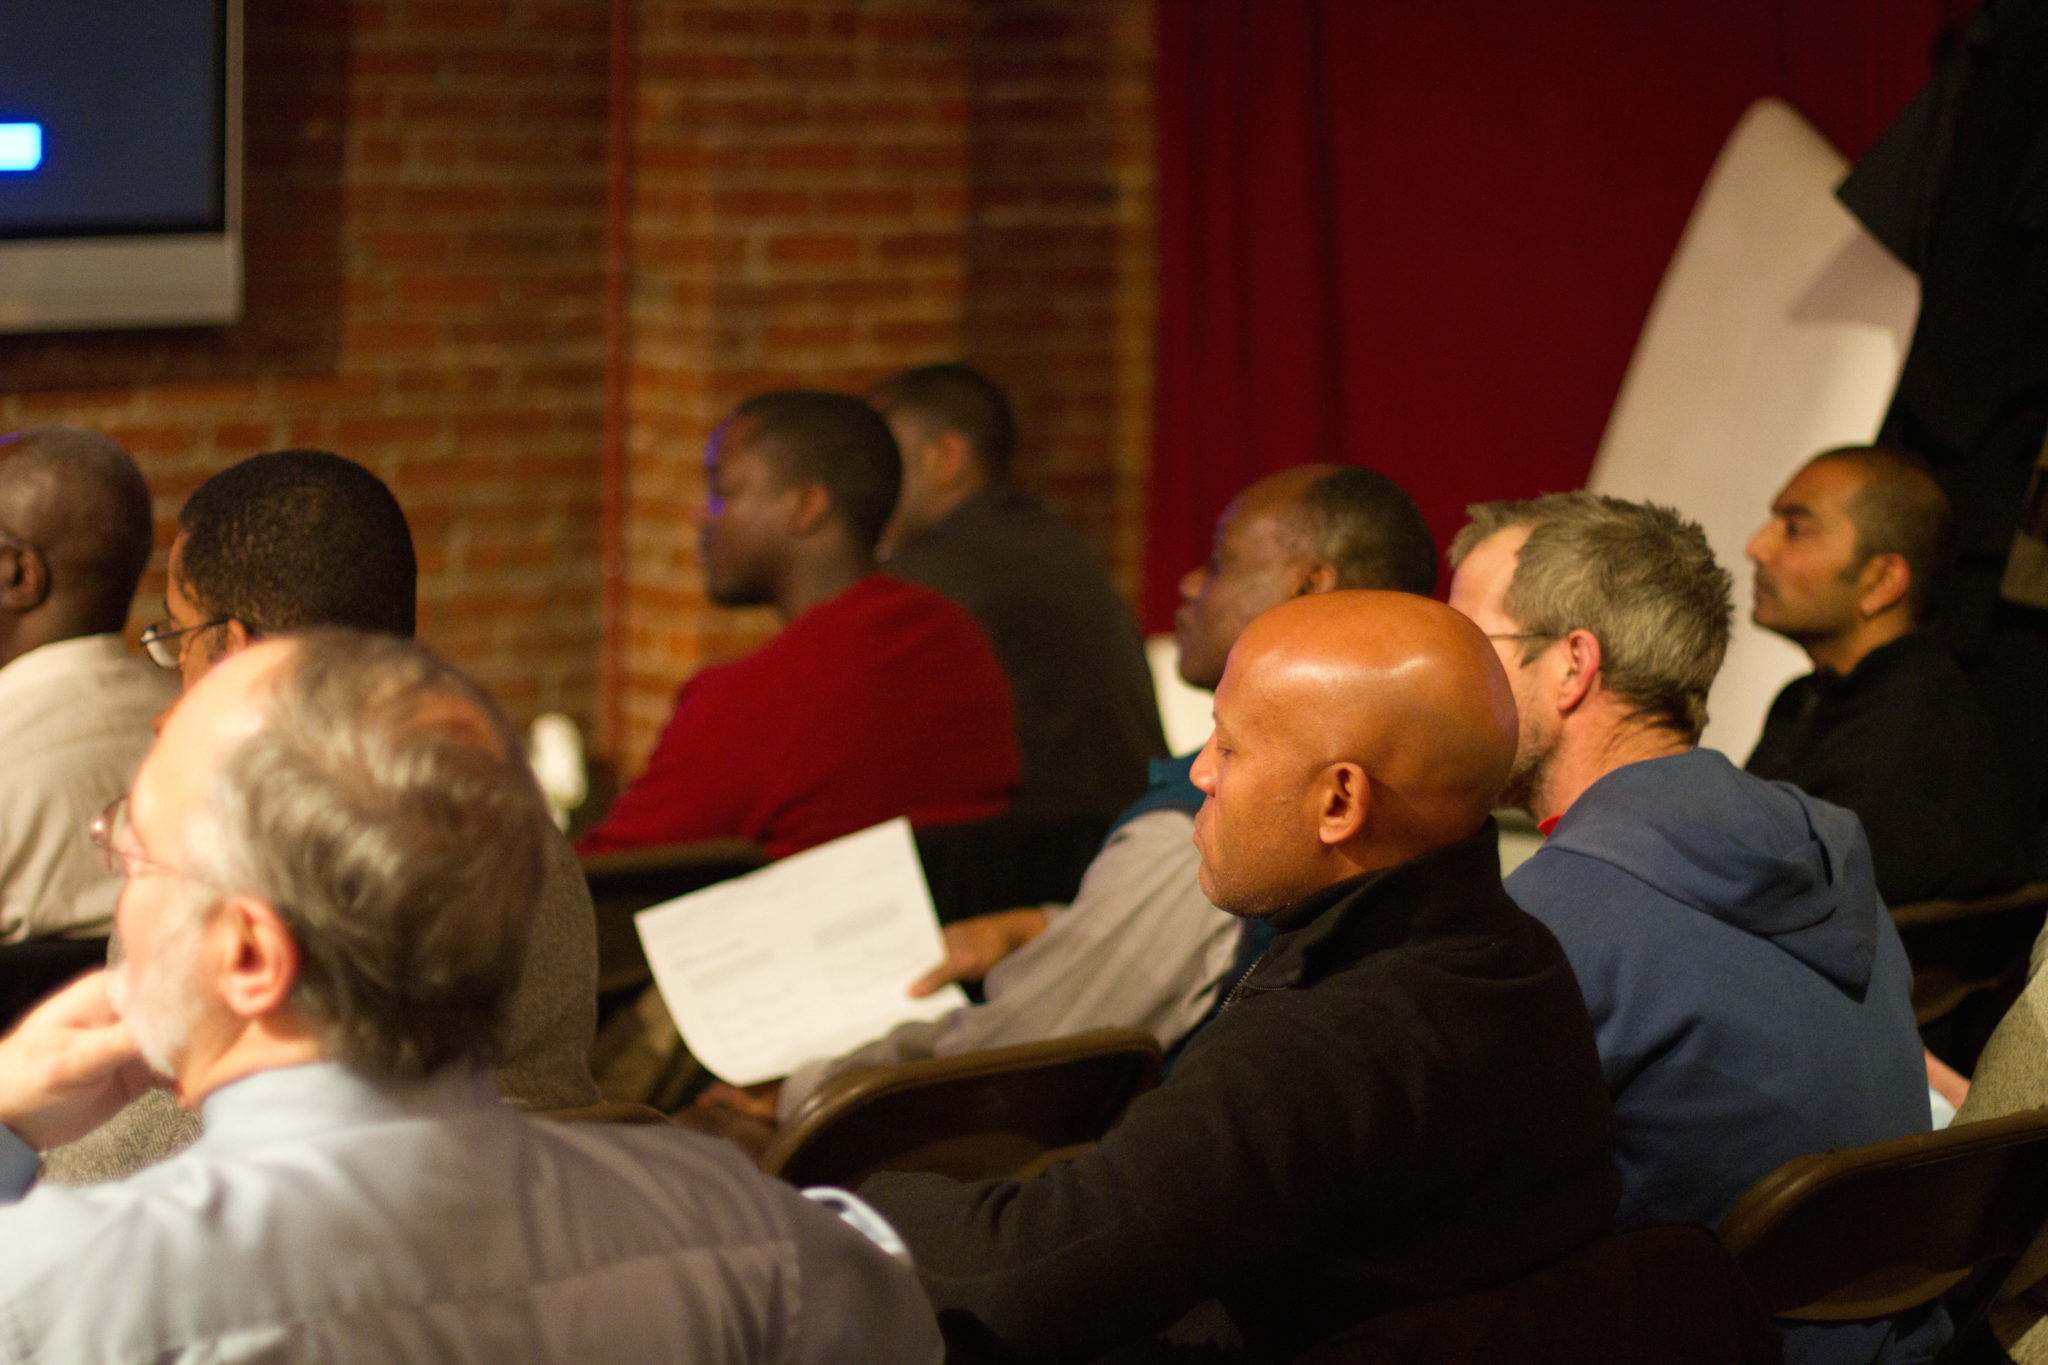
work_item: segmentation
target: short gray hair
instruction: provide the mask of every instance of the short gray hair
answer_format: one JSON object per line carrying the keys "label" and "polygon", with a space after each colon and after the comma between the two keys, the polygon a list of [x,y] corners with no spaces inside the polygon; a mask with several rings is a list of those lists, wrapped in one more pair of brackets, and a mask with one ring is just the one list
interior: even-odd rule
{"label": "short gray hair", "polygon": [[297,943],[301,961],[290,1004],[320,1037],[326,1055],[374,1077],[419,1078],[455,1061],[490,1062],[502,1043],[509,997],[520,972],[543,869],[545,808],[515,736],[489,697],[452,667],[407,640],[353,631],[325,630],[300,635],[264,701],[264,727],[227,754],[189,831],[193,874],[223,889],[257,895],[274,907]]}
{"label": "short gray hair", "polygon": [[1717,563],[1701,527],[1670,508],[1584,492],[1549,494],[1533,500],[1478,504],[1467,509],[1471,520],[1454,538],[1449,557],[1454,570],[1479,543],[1506,529],[1530,528],[1501,607],[1523,630],[1544,638],[1523,643],[1525,659],[1575,629],[1587,629],[1601,642],[1603,684],[1634,707],[1637,716],[1695,742],[1707,724],[1707,696],[1727,649],[1732,621],[1731,575]]}

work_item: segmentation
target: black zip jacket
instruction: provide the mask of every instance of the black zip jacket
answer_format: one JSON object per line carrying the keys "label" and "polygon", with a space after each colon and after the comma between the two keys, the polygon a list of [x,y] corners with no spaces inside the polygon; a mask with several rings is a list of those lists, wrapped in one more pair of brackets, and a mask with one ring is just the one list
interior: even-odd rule
{"label": "black zip jacket", "polygon": [[1614,1125],[1584,1004],[1560,947],[1502,891],[1492,820],[1468,838],[1402,865],[1330,886],[1275,914],[1276,939],[1218,1018],[1191,1041],[1166,1085],[1138,1100],[1095,1150],[1028,1181],[957,1182],[935,1175],[878,1174],[860,1190],[903,1234],[948,1334],[1028,1360],[1074,1365],[1159,1332],[1208,1299],[1225,1303],[1253,1359],[1284,1360],[1335,1330],[1390,1308],[1494,1285],[1557,1259],[1607,1231],[1619,1188],[1608,1156]]}

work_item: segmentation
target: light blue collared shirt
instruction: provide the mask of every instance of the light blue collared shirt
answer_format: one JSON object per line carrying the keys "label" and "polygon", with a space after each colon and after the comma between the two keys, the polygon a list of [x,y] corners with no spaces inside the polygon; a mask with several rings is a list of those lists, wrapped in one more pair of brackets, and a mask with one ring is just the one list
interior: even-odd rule
{"label": "light blue collared shirt", "polygon": [[204,1137],[183,1154],[120,1183],[82,1188],[39,1187],[0,1214],[0,1361],[152,1362],[169,1360],[508,1361],[876,1362],[935,1365],[942,1354],[935,1322],[913,1275],[829,1212],[753,1169],[732,1145],[659,1125],[566,1124],[527,1118],[500,1104],[488,1074],[449,1074],[404,1087],[375,1084],[331,1063],[260,1072],[218,1090],[203,1103]]}
{"label": "light blue collared shirt", "polygon": [[18,1199],[33,1184],[40,1167],[38,1154],[10,1129],[0,1125],[0,1202]]}

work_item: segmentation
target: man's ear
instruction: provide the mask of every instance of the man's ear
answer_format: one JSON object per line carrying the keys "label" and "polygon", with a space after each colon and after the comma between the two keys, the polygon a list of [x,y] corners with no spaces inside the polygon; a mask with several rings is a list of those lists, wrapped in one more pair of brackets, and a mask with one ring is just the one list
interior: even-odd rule
{"label": "man's ear", "polygon": [[[222,624],[199,632],[193,646],[202,652],[201,657],[208,669],[239,652],[256,642],[257,636],[240,619],[230,618]],[[168,718],[166,713],[159,720]]]}
{"label": "man's ear", "polygon": [[807,537],[813,535],[831,518],[833,510],[830,494],[824,485],[819,483],[802,483],[795,488],[796,497],[790,531],[797,537]]}
{"label": "man's ear", "polygon": [[1859,611],[1866,620],[1876,617],[1904,600],[1910,587],[1911,570],[1904,556],[1896,553],[1872,555],[1857,573]]}
{"label": "man's ear", "polygon": [[1335,590],[1338,585],[1338,574],[1334,565],[1326,562],[1320,562],[1309,566],[1301,578],[1296,590],[1295,596],[1319,595]]}
{"label": "man's ear", "polygon": [[1560,715],[1573,712],[1592,695],[1599,682],[1603,656],[1601,642],[1589,631],[1581,628],[1570,631],[1561,641],[1565,670],[1559,681],[1559,690],[1556,700]]}
{"label": "man's ear", "polygon": [[29,545],[0,543],[0,606],[19,614],[25,614],[41,606],[49,595],[50,583],[47,562],[39,551]]}
{"label": "man's ear", "polygon": [[262,900],[245,895],[230,897],[216,909],[208,931],[218,994],[228,1009],[238,1017],[250,1021],[276,1012],[285,1007],[300,972],[300,951],[295,939],[274,908]]}
{"label": "man's ear", "polygon": [[923,461],[924,483],[932,490],[943,495],[957,490],[973,479],[977,469],[976,461],[965,435],[957,431],[942,431],[925,443],[918,457]]}
{"label": "man's ear", "polygon": [[1371,812],[1372,796],[1370,778],[1362,766],[1354,762],[1338,762],[1327,766],[1317,778],[1316,798],[1317,839],[1325,848],[1334,848],[1355,838],[1363,832]]}

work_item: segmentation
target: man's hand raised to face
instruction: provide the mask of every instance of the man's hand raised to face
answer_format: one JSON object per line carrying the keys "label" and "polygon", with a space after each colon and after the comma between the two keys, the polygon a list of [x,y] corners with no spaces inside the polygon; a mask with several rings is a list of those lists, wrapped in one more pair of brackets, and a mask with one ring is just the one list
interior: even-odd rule
{"label": "man's hand raised to face", "polygon": [[38,1152],[84,1136],[155,1083],[126,1024],[115,1012],[106,995],[109,973],[103,969],[80,978],[36,1007],[0,1043],[0,1121]]}

